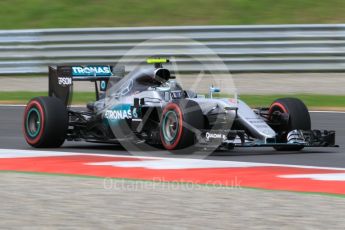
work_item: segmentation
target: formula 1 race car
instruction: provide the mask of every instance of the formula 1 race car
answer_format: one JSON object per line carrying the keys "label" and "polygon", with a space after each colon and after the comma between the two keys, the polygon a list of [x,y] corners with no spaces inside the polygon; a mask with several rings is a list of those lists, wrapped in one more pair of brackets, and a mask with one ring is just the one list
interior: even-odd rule
{"label": "formula 1 race car", "polygon": [[[270,146],[277,150],[288,150],[297,151],[307,147],[335,147],[335,131],[319,130],[312,130],[310,116],[307,108],[301,100],[294,98],[283,98],[275,100],[268,108],[251,109],[245,102],[236,98],[214,98],[213,94],[220,90],[211,86],[209,95],[200,95],[195,92],[182,88],[168,69],[163,68],[162,64],[169,61],[165,59],[149,59],[147,63],[154,64],[144,68],[137,68],[125,76],[118,76],[119,68],[104,65],[86,66],[65,66],[49,67],[49,97],[34,97],[26,106],[23,125],[24,135],[28,144],[34,147],[60,147],[65,140],[72,141],[84,140],[88,142],[107,143],[145,143],[151,146],[161,146],[170,151],[177,152],[182,149],[196,148],[200,149],[232,149],[236,147],[257,147]],[[74,81],[90,81],[95,83],[96,101],[88,104],[84,110],[73,108],[69,106]]]}

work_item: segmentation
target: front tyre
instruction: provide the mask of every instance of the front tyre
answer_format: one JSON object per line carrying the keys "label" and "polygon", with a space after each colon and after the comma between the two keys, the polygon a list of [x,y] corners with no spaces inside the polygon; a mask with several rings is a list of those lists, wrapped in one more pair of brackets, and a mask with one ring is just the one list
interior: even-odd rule
{"label": "front tyre", "polygon": [[200,107],[195,101],[187,100],[181,100],[170,103],[163,109],[160,127],[160,136],[162,144],[166,150],[177,150],[186,148],[194,145],[196,140],[196,132],[197,132],[204,127],[204,118]]}
{"label": "front tyre", "polygon": [[60,147],[63,143],[66,137],[67,130],[68,126],[68,114],[64,104],[60,99],[53,97],[36,97],[29,101],[26,107],[24,112],[23,127],[23,131],[26,142],[30,145],[37,148],[49,148]]}
{"label": "front tyre", "polygon": [[[288,134],[287,133],[293,130],[311,130],[311,121],[310,117],[309,112],[305,104],[300,100],[296,98],[282,98],[274,101],[270,107],[269,112],[269,118],[276,111],[283,113],[287,113],[289,116],[288,123],[275,128],[275,132],[282,133]],[[303,146],[275,146],[274,149],[281,151],[298,151],[304,148]]]}

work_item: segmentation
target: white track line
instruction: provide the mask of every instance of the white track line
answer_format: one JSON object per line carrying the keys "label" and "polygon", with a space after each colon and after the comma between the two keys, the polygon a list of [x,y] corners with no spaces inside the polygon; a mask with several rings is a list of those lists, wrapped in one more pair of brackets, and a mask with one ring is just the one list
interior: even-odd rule
{"label": "white track line", "polygon": [[[153,160],[160,160],[163,162],[171,161],[171,163],[185,165],[207,165],[212,168],[211,166],[214,165],[216,166],[223,165],[224,168],[237,167],[287,167],[309,169],[319,169],[328,170],[345,171],[345,168],[331,167],[312,166],[304,165],[276,164],[268,163],[252,162],[234,161],[227,161],[209,160],[186,158],[157,157],[138,156],[116,155],[103,154],[85,153],[70,152],[46,151],[29,150],[11,149],[0,149],[0,158],[14,158],[29,157],[62,156],[80,155],[89,156],[98,156],[122,158],[137,158],[151,161],[147,163],[149,163]],[[111,163],[111,160],[106,163]]]}
{"label": "white track line", "polygon": [[[0,104],[0,107],[24,107],[27,105],[25,104]],[[81,107],[85,107],[85,105],[73,105],[70,107],[77,107],[77,108]]]}
{"label": "white track line", "polygon": [[341,114],[345,114],[345,111],[324,111],[320,110],[322,111],[308,111],[311,113],[328,113]]}
{"label": "white track line", "polygon": [[319,174],[297,174],[283,175],[277,176],[281,178],[296,179],[301,179],[305,178],[313,180],[324,181],[345,181],[345,173],[323,173]]}
{"label": "white track line", "polygon": [[27,105],[21,104],[0,104],[0,107],[23,107]]}

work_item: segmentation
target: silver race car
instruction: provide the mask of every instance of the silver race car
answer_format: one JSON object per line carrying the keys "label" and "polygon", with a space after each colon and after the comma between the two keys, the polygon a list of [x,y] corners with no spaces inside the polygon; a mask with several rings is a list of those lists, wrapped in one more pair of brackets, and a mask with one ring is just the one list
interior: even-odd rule
{"label": "silver race car", "polygon": [[[213,98],[213,94],[220,90],[211,86],[208,95],[200,95],[195,92],[182,88],[168,69],[163,68],[162,64],[169,61],[166,59],[150,59],[151,66],[136,69],[125,76],[118,76],[124,73],[123,69],[105,65],[83,66],[65,66],[49,67],[49,97],[34,97],[26,106],[23,125],[24,136],[28,144],[34,147],[60,147],[66,140],[105,143],[131,143],[135,145],[145,143],[151,146],[161,146],[170,151],[176,152],[187,149],[190,154],[192,149],[232,149],[236,147],[259,147],[270,146],[277,150],[288,150],[297,151],[307,147],[335,147],[335,131],[321,130],[312,130],[310,116],[307,108],[301,100],[294,98],[283,98],[275,100],[270,107],[253,109],[248,106],[244,101],[236,98]],[[69,106],[74,81],[89,81],[94,82],[95,86],[96,101],[88,104],[83,110]]]}

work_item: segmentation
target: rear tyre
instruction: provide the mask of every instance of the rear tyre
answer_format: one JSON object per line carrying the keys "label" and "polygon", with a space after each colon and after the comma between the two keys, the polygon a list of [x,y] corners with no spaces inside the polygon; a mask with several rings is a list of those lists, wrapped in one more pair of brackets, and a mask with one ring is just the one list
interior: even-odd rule
{"label": "rear tyre", "polygon": [[[309,112],[305,104],[300,100],[296,98],[282,98],[274,101],[270,107],[269,114],[271,114],[276,111],[280,111],[280,112],[289,114],[289,119],[287,124],[278,127],[274,131],[281,133],[288,133],[288,132],[296,129],[299,130],[311,130],[311,121],[310,117]],[[279,151],[298,151],[303,149],[303,146],[275,146],[273,148]]]}
{"label": "rear tyre", "polygon": [[66,137],[67,130],[68,126],[68,114],[65,106],[61,100],[57,98],[53,97],[37,97],[30,100],[25,109],[23,123],[23,131],[25,139],[29,145],[38,148],[49,148],[60,147],[63,143]]}
{"label": "rear tyre", "polygon": [[[161,122],[160,127],[160,136],[162,144],[166,150],[181,150],[193,146],[196,142],[195,130],[203,129],[204,125],[204,118],[200,107],[195,101],[187,100],[181,100],[169,103],[163,110]],[[191,153],[191,151],[176,151],[173,153]]]}

